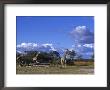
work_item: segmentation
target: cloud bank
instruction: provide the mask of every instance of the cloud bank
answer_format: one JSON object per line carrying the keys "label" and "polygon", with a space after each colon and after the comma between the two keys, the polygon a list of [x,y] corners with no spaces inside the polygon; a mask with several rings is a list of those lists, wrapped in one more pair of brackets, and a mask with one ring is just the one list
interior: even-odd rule
{"label": "cloud bank", "polygon": [[70,34],[72,37],[72,38],[74,45],[73,43],[72,47],[76,52],[80,54],[86,58],[87,56],[87,58],[92,56],[94,52],[94,33],[93,32],[89,32],[91,31],[85,26],[78,26],[74,28],[70,33]]}
{"label": "cloud bank", "polygon": [[89,30],[86,26],[78,26],[74,28],[70,33],[73,38],[74,42],[77,43],[86,44],[84,43],[89,44],[94,43],[94,34],[91,32]]}
{"label": "cloud bank", "polygon": [[55,51],[56,51],[56,50],[53,45],[54,44],[49,44],[51,43],[47,44],[49,43],[44,44],[30,43],[22,43],[18,45],[17,46],[17,50],[19,51],[23,51],[21,52],[26,51],[34,50],[43,51],[47,51],[47,52],[52,50]]}

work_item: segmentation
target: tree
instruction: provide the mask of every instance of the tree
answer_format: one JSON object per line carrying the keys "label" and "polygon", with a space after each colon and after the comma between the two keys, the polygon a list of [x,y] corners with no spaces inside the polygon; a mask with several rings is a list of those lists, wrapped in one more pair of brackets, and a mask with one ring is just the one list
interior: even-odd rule
{"label": "tree", "polygon": [[51,51],[49,54],[49,55],[51,58],[50,64],[51,63],[53,65],[58,65],[59,62],[60,64],[60,54],[56,51]]}
{"label": "tree", "polygon": [[90,57],[93,59],[94,59],[94,54]]}
{"label": "tree", "polygon": [[76,55],[76,53],[73,49],[72,51],[67,50],[64,55],[65,56],[67,60],[73,60]]}
{"label": "tree", "polygon": [[70,53],[71,59],[74,59],[75,55],[76,57],[76,53],[73,49]]}
{"label": "tree", "polygon": [[26,56],[30,56],[31,58],[35,57],[38,52],[39,51],[25,51],[26,55]]}
{"label": "tree", "polygon": [[33,63],[34,63],[33,58],[34,57],[35,57],[38,52],[36,51],[25,51],[26,54],[18,54],[16,55],[17,57],[16,63],[22,66],[29,65]]}
{"label": "tree", "polygon": [[68,49],[66,53],[65,51],[66,60],[66,64],[70,65],[74,65],[74,59],[76,55],[76,52],[74,50],[70,51]]}
{"label": "tree", "polygon": [[50,61],[51,59],[50,55],[48,54],[50,53],[44,52],[40,52],[40,54],[38,56],[38,60],[37,61],[41,63],[46,63]]}

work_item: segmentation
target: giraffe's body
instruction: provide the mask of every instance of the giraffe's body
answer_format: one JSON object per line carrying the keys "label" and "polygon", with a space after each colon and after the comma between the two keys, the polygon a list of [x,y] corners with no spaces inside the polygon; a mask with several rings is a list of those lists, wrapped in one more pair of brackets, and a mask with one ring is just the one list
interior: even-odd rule
{"label": "giraffe's body", "polygon": [[61,57],[61,61],[60,59],[61,65],[62,67],[66,67],[67,60],[70,53],[70,52],[67,48],[66,52],[65,52],[63,57]]}

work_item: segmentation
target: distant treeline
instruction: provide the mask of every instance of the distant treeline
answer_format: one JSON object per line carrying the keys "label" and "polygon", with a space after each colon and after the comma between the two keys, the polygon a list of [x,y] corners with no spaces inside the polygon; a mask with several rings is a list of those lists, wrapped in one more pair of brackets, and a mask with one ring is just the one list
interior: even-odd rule
{"label": "distant treeline", "polygon": [[[39,51],[25,51],[25,54],[17,53],[16,54],[16,59],[17,57],[16,62],[18,64],[23,65],[27,64],[26,65],[32,64],[36,64],[36,61],[33,61],[33,58],[36,58],[36,55],[39,54],[38,56],[37,57],[37,62],[42,63],[47,63],[56,64],[57,61],[57,64],[60,63],[61,56],[60,55],[57,51],[51,51],[47,53],[48,52],[41,52],[39,53]],[[94,60],[92,55],[91,59],[83,59],[80,55],[78,59],[75,59],[75,56],[78,55],[74,52],[76,51],[71,51],[70,56],[71,56],[70,59],[67,60],[67,64],[72,63],[74,61],[89,61],[87,60],[92,61]]]}

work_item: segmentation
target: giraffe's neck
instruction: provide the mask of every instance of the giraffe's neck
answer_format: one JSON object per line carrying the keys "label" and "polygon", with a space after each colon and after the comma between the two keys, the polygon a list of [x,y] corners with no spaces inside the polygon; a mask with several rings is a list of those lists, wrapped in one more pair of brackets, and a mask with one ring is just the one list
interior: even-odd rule
{"label": "giraffe's neck", "polygon": [[38,58],[39,54],[38,55],[37,53],[36,58]]}

